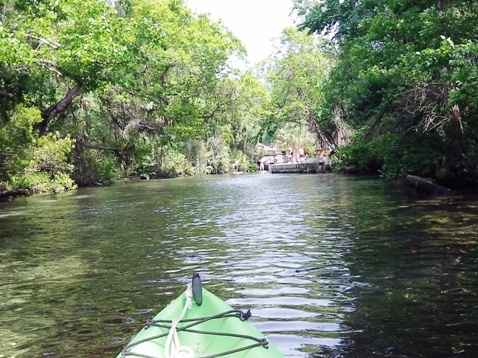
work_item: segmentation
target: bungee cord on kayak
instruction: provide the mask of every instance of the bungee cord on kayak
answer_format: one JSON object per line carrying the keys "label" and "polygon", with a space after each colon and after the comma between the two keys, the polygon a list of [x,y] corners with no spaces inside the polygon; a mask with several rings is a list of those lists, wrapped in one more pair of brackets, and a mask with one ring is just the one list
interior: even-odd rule
{"label": "bungee cord on kayak", "polygon": [[[198,334],[211,335],[251,340],[255,342],[243,347],[236,349],[222,352],[212,355],[197,357],[193,358],[208,358],[219,357],[260,346],[268,349],[269,342],[264,338],[259,338],[248,335],[244,335],[226,332],[207,331],[190,329],[190,328],[210,320],[232,318],[243,320],[247,319],[251,316],[250,311],[245,312],[238,310],[231,310],[216,315],[214,316],[183,320],[181,322],[190,324],[180,327],[176,327],[177,332],[183,331]],[[123,357],[129,356],[145,358],[152,358],[149,356],[128,351],[134,346],[149,341],[166,337],[170,333],[164,333],[131,343],[126,346],[121,353]],[[148,320],[144,327],[147,329],[152,326],[170,329],[172,328],[172,324],[170,320]]]}
{"label": "bungee cord on kayak", "polygon": [[[199,275],[195,274],[191,283],[189,283],[183,296],[174,301],[176,310],[181,313],[174,319],[162,319],[161,313],[151,320],[147,321],[143,329],[121,352],[117,357],[164,358],[212,358],[221,357],[259,347],[267,350],[262,353],[268,352],[270,357],[283,357],[275,347],[269,350],[269,343],[265,337],[251,325],[245,322],[251,315],[250,310],[246,312],[232,309],[208,316],[202,316],[191,318],[186,318],[191,310],[202,305],[203,301],[203,296]],[[219,337],[225,337],[227,341],[216,341],[214,348],[203,351],[204,347],[198,347],[202,344],[209,347],[208,338],[215,339]],[[239,323],[242,330],[237,332],[224,331],[228,326],[235,327],[237,322],[244,322],[244,327]],[[150,355],[157,345],[164,348],[156,355]],[[206,297],[211,297],[215,300],[219,301],[217,297],[205,290]],[[218,331],[206,329],[200,326],[212,326],[218,328]],[[249,329],[251,334],[244,334],[244,328]],[[160,334],[147,334],[151,329]],[[220,301],[225,308],[231,308],[223,302]],[[143,331],[145,338],[139,337]],[[191,304],[194,296],[195,305]],[[181,299],[181,306],[177,301]],[[179,335],[182,334],[181,343]],[[147,348],[139,350],[143,346]],[[227,346],[225,350],[223,344]]]}

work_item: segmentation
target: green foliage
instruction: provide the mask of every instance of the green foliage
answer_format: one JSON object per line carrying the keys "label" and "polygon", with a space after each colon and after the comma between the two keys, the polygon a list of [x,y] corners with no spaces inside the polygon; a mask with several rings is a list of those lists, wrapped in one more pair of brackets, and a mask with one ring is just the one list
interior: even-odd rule
{"label": "green foliage", "polygon": [[68,163],[68,157],[74,142],[70,137],[61,138],[59,133],[53,133],[39,138],[34,142],[31,153],[28,157],[28,163],[23,170],[23,185],[34,193],[49,192],[59,192],[74,189],[76,186],[70,175],[73,169],[72,165]]}
{"label": "green foliage", "polygon": [[433,174],[437,166],[437,161],[442,158],[447,149],[435,133],[408,132],[402,135],[392,133],[384,134],[371,140],[364,140],[357,136],[352,143],[339,149],[334,155],[334,167],[337,171],[367,174],[379,174],[383,177],[389,179],[406,176],[408,174],[422,175],[428,177]]}
{"label": "green foliage", "polygon": [[228,172],[230,167],[231,167],[231,162],[229,148],[225,147],[219,159],[215,164],[216,165],[210,165],[212,170],[207,173],[209,174],[223,174]]}
{"label": "green foliage", "polygon": [[[409,171],[438,177],[445,170],[450,175],[455,175],[458,182],[463,171],[476,172],[477,162],[469,159],[478,140],[476,118],[478,114],[477,78],[478,36],[475,30],[478,25],[478,3],[461,0],[446,2],[427,1],[417,2],[398,0],[377,1],[335,0],[313,1],[295,0],[295,6],[303,17],[303,27],[317,33],[325,32],[332,36],[331,44],[340,50],[337,63],[331,71],[330,81],[324,92],[324,102],[330,104],[323,107],[329,117],[333,117],[335,109],[339,108],[345,122],[356,131],[363,133],[360,144],[354,142],[351,148],[341,150],[345,164],[348,157],[359,158],[349,152],[359,148],[367,153],[376,145],[381,146],[381,138],[391,133],[395,150],[387,150],[389,157],[369,153],[366,157],[376,157],[379,163],[383,163],[383,176],[402,175]],[[444,166],[431,169],[437,152],[445,157]],[[427,147],[420,151],[418,142],[422,139]],[[363,162],[353,164],[360,168],[368,167]],[[442,149],[443,143],[447,143],[446,152]]]}
{"label": "green foliage", "polygon": [[96,169],[97,174],[96,178],[98,179],[96,183],[103,183],[107,184],[112,182],[121,178],[122,173],[120,169],[117,161],[113,156],[109,155],[104,155],[104,152],[95,163],[93,167]]}
{"label": "green foliage", "polygon": [[56,174],[52,177],[48,172],[27,172],[23,175],[15,175],[11,177],[11,184],[12,188],[28,188],[32,194],[47,193],[56,193],[65,191],[75,189],[76,185],[71,177],[65,173],[60,173]]}
{"label": "green foliage", "polygon": [[48,173],[27,173],[23,175],[13,175],[10,179],[10,184],[12,188],[28,188],[32,193],[36,194],[41,193],[45,193],[49,192],[52,187],[51,178]]}
{"label": "green foliage", "polygon": [[13,110],[9,115],[10,118],[6,124],[0,128],[0,176],[1,180],[8,180],[8,177],[22,171],[29,165],[30,151],[30,147],[34,145],[36,138],[33,128],[35,124],[41,121],[40,113],[37,109],[31,108],[26,108],[20,105]]}
{"label": "green foliage", "polygon": [[218,133],[207,140],[206,146],[208,153],[206,170],[205,174],[221,174],[229,172],[230,162],[230,149],[226,142],[222,133],[218,131]]}
{"label": "green foliage", "polygon": [[56,192],[73,189],[75,185],[69,175],[74,167],[67,162],[74,142],[69,136],[62,138],[59,133],[53,133],[40,137],[33,128],[35,124],[41,121],[40,112],[36,109],[17,106],[10,116],[10,120],[0,130],[0,157],[3,161],[1,174],[2,180],[9,181],[12,188],[26,188],[35,193],[46,192]]}
{"label": "green foliage", "polygon": [[[244,170],[253,169],[255,158],[254,148],[260,138],[273,136],[279,122],[288,120],[310,109],[316,115],[321,96],[316,87],[319,81],[306,76],[324,71],[322,59],[315,59],[314,42],[304,34],[290,32],[290,56],[282,65],[280,74],[277,78],[275,95],[284,87],[287,66],[292,65],[298,68],[293,87],[306,90],[306,106],[295,97],[283,112],[279,111],[280,99],[288,102],[289,98],[275,96],[273,106],[266,86],[248,71],[241,73],[231,68],[228,59],[231,55],[242,55],[244,48],[228,29],[204,16],[194,15],[183,0],[136,0],[114,7],[103,1],[91,0],[52,1],[48,0],[34,2],[21,0],[4,4],[0,35],[0,181],[12,181],[16,187],[25,186],[39,192],[73,188],[69,175],[80,185],[107,183],[122,177],[152,178],[156,177],[228,172],[234,160],[239,160]],[[293,47],[303,40],[302,56],[293,56]]]}
{"label": "green foliage", "polygon": [[124,176],[124,172],[120,169],[120,165],[114,155],[110,152],[100,152],[95,150],[87,149],[77,146],[75,149],[73,157],[75,158],[73,161],[75,168],[72,174],[72,176],[77,184],[82,186],[104,184],[110,184],[116,180],[120,179]]}
{"label": "green foliage", "polygon": [[[334,134],[335,130],[333,118],[328,116],[324,110],[325,105],[323,87],[328,77],[328,69],[331,60],[324,52],[316,38],[304,32],[290,28],[284,30],[281,39],[281,44],[267,73],[267,78],[271,88],[271,110],[275,119],[275,123],[265,122],[269,129],[276,128],[276,135],[284,131],[290,133],[290,128],[300,128],[301,133],[296,133],[293,143],[281,143],[287,146],[301,146],[308,145],[309,140],[306,132],[313,133],[324,140],[324,144],[335,148]],[[284,142],[284,134],[280,140]]]}
{"label": "green foliage", "polygon": [[276,136],[275,142],[282,148],[303,148],[308,153],[315,153],[315,145],[316,137],[309,131],[308,127],[300,124],[294,123],[285,123],[281,129],[277,131]]}
{"label": "green foliage", "polygon": [[400,137],[391,139],[389,143],[385,143],[383,161],[384,163],[380,172],[383,177],[388,178],[404,177],[408,174],[412,174],[430,177],[436,175],[435,171],[438,167],[438,162],[446,152],[447,148],[436,133],[428,133],[412,132]]}
{"label": "green foliage", "polygon": [[167,177],[189,176],[194,174],[194,168],[192,164],[187,160],[184,154],[175,150],[169,150],[163,158],[163,164],[161,170],[161,175]]}
{"label": "green foliage", "polygon": [[380,152],[377,146],[378,141],[382,142],[382,140],[378,140],[371,142],[357,141],[345,146],[340,147],[333,156],[333,160],[334,170],[338,172],[367,174],[378,174],[383,164],[383,157],[385,153]]}
{"label": "green foliage", "polygon": [[75,142],[68,136],[62,138],[58,132],[56,133],[51,133],[47,135],[39,137],[34,143],[29,163],[25,170],[33,172],[45,172],[49,173],[54,177],[55,175],[72,171],[73,166],[67,162],[69,154]]}
{"label": "green foliage", "polygon": [[233,150],[231,153],[231,157],[230,166],[228,171],[243,171],[241,172],[257,171],[258,167],[252,162],[250,157],[249,157],[243,152],[239,150]]}

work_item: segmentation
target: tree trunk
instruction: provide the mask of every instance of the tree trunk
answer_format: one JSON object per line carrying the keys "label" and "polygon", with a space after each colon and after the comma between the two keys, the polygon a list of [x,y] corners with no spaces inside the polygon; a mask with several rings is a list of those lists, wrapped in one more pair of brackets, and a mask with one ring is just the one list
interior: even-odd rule
{"label": "tree trunk", "polygon": [[468,144],[465,136],[464,131],[463,123],[460,110],[458,106],[459,105],[455,105],[450,109],[450,114],[456,133],[457,140],[460,147],[461,151],[460,155],[464,154],[468,152]]}
{"label": "tree trunk", "polygon": [[84,90],[82,86],[76,85],[75,87],[69,90],[65,97],[55,104],[51,106],[42,112],[42,116],[43,120],[36,127],[36,128],[41,136],[47,133],[50,122],[59,115],[65,112],[72,104],[75,98],[83,94]]}
{"label": "tree trunk", "polygon": [[453,195],[457,193],[447,188],[431,182],[417,176],[409,175],[406,178],[407,184],[414,188],[420,193],[424,193],[434,195]]}
{"label": "tree trunk", "polygon": [[18,189],[14,190],[0,190],[0,202],[11,201],[16,197],[14,196],[25,195],[30,195],[29,191],[26,189]]}

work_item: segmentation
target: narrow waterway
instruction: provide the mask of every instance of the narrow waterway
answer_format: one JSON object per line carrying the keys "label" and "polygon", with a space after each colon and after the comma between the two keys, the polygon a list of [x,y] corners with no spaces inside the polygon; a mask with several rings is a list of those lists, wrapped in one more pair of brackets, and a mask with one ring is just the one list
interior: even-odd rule
{"label": "narrow waterway", "polygon": [[417,197],[413,191],[401,185],[380,180],[332,175],[275,175],[259,174],[164,180],[122,184],[109,187],[83,189],[70,193],[17,199],[14,203],[0,203],[0,357],[114,357],[147,320],[183,291],[193,272],[200,272],[204,286],[236,308],[252,310],[252,321],[288,357],[470,357],[478,348],[478,199],[460,196],[430,199]]}

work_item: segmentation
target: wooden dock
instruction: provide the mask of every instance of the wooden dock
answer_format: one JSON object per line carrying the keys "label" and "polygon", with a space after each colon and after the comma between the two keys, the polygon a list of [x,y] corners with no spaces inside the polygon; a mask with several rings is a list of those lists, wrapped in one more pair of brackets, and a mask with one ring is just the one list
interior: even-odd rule
{"label": "wooden dock", "polygon": [[327,158],[310,158],[310,159],[295,163],[285,163],[269,164],[269,171],[272,173],[316,173],[325,172],[330,169],[330,160]]}

